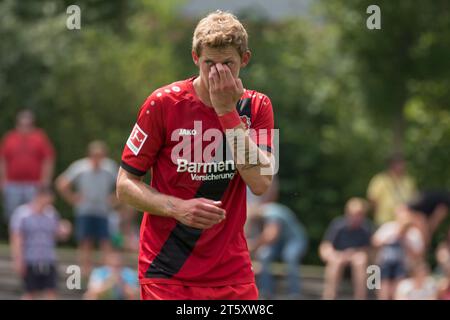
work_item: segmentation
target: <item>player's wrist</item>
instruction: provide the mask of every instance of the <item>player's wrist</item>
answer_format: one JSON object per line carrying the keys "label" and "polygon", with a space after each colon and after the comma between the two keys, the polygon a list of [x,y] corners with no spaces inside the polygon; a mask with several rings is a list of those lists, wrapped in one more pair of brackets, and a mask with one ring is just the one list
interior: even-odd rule
{"label": "player's wrist", "polygon": [[180,199],[178,199],[174,197],[169,197],[166,201],[165,207],[164,210],[164,216],[171,218],[177,219],[178,221],[178,210],[177,210]]}
{"label": "player's wrist", "polygon": [[241,124],[241,120],[239,115],[237,111],[234,109],[232,110],[222,114],[218,114],[219,121],[221,125],[224,130],[230,129],[234,129],[235,128]]}

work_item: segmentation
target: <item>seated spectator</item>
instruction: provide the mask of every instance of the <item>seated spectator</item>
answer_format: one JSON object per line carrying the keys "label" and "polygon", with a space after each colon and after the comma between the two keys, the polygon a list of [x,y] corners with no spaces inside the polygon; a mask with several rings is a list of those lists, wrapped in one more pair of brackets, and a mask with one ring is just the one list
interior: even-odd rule
{"label": "seated spectator", "polygon": [[301,290],[299,270],[300,262],[306,251],[308,241],[305,230],[292,211],[286,206],[276,203],[269,203],[253,208],[250,214],[251,219],[262,221],[262,231],[258,237],[249,241],[249,251],[256,254],[256,258],[261,264],[261,271],[259,275],[258,287],[261,297],[266,298],[271,298],[275,290],[273,277],[270,268],[273,262],[279,259],[287,265],[287,270],[289,297],[293,299],[300,298]]}
{"label": "seated spectator", "polygon": [[89,279],[87,291],[84,297],[85,299],[96,300],[131,300],[139,298],[139,290],[138,277],[136,272],[130,268],[123,266],[120,253],[116,251],[111,251],[106,256],[105,261],[105,265],[97,268],[94,268]]}
{"label": "seated spectator", "polygon": [[439,244],[436,250],[436,259],[441,270],[444,275],[446,274],[450,274],[450,228],[447,233],[446,239]]}
{"label": "seated spectator", "polygon": [[319,248],[319,252],[320,256],[326,265],[325,272],[325,280],[323,296],[324,299],[336,299],[338,287],[345,267],[350,265],[353,279],[354,299],[365,299],[367,295],[366,278],[366,270],[368,263],[368,257],[372,232],[372,225],[366,218],[368,204],[364,199],[358,198],[351,198],[346,205],[344,217],[339,217],[332,221]]}
{"label": "seated spectator", "polygon": [[386,222],[377,230],[372,239],[373,246],[378,249],[376,261],[381,270],[381,288],[377,291],[379,299],[390,300],[394,298],[397,285],[399,281],[406,277],[409,264],[419,260],[423,257],[425,249],[425,242],[419,229],[412,224],[412,218],[405,206],[399,206],[396,211],[396,220],[391,222]]}
{"label": "seated spectator", "polygon": [[421,262],[414,265],[411,271],[411,277],[400,281],[397,287],[395,296],[396,300],[433,300],[437,299],[438,295],[438,289],[436,281],[431,277],[428,265],[424,262]]}
{"label": "seated spectator", "polygon": [[29,203],[18,207],[13,213],[10,224],[10,229],[12,258],[15,270],[24,282],[25,292],[22,299],[33,299],[38,298],[42,295],[45,299],[56,299],[57,275],[57,267],[55,247],[57,238],[64,240],[68,238],[71,232],[71,225],[69,221],[59,219],[59,215],[53,206],[54,198],[53,192],[48,188],[38,188],[35,198]]}
{"label": "seated spectator", "polygon": [[415,199],[409,202],[408,207],[414,218],[414,222],[423,234],[427,244],[429,244],[434,233],[439,226],[446,217],[450,206],[450,192],[446,191],[428,191],[420,193]]}
{"label": "seated spectator", "polygon": [[137,212],[134,208],[125,204],[119,203],[115,209],[109,216],[109,224],[112,243],[114,247],[123,249],[129,251],[138,251],[139,247],[139,227],[135,221]]}
{"label": "seated spectator", "polygon": [[436,259],[440,270],[442,274],[443,278],[440,282],[439,289],[439,299],[444,300],[450,300],[450,228],[447,233],[446,239],[439,244],[436,251]]}

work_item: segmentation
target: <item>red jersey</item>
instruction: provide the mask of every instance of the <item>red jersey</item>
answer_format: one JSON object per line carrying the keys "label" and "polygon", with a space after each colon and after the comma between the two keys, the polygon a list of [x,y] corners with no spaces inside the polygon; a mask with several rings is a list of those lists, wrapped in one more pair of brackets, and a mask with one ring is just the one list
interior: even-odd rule
{"label": "red jersey", "polygon": [[[123,151],[121,167],[134,175],[143,176],[150,168],[152,173],[151,186],[161,193],[187,200],[198,197],[221,201],[226,212],[226,218],[209,229],[202,230],[186,226],[172,218],[158,216],[145,212],[141,223],[139,265],[139,278],[141,284],[158,283],[182,284],[193,286],[220,286],[255,282],[244,232],[244,226],[246,219],[246,185],[236,169],[232,156],[226,152],[227,144],[217,115],[214,109],[203,104],[196,95],[193,85],[195,77],[160,88],[153,92],[146,100],[140,109],[136,123]],[[252,90],[246,90],[236,107],[244,123],[249,127],[255,129],[267,129],[269,139],[264,139],[260,147],[270,151],[272,142],[270,136],[273,125],[273,114],[271,102],[267,96]],[[207,155],[213,149],[212,156]]]}
{"label": "red jersey", "polygon": [[54,158],[54,150],[46,134],[40,129],[36,129],[28,133],[23,133],[13,130],[6,134],[0,147],[0,157],[6,162],[6,180],[14,182],[39,182],[41,178],[43,165],[44,160]]}

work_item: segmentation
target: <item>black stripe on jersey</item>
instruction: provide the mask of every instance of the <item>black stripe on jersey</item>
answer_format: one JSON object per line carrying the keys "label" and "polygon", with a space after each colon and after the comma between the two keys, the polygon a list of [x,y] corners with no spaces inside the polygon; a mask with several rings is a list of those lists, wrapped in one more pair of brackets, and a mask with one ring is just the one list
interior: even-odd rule
{"label": "black stripe on jersey", "polygon": [[139,170],[129,165],[123,161],[122,160],[120,166],[125,170],[132,174],[136,175],[137,176],[144,176],[146,172]]}
{"label": "black stripe on jersey", "polygon": [[[202,230],[190,227],[177,222],[177,223],[170,235],[153,261],[147,270],[145,276],[147,278],[170,278],[177,273],[178,273],[190,255],[202,233]],[[206,181],[202,183],[195,196],[195,198],[203,197],[217,201],[221,199],[222,196],[229,184],[229,180],[221,180],[217,182],[211,181]]]}
{"label": "black stripe on jersey", "polygon": [[[202,230],[190,227],[177,222],[177,223],[159,252],[150,265],[145,274],[145,278],[170,278],[178,273],[189,257],[202,233]],[[205,198],[220,201],[230,182],[228,179],[223,179],[219,180],[203,181],[194,198]],[[241,115],[251,116],[251,99],[243,99],[238,102],[236,107]],[[219,161],[224,160],[226,154],[232,154],[225,151],[229,147],[226,142],[218,149],[223,152],[217,152],[215,156],[215,161]],[[226,141],[224,136],[222,141]]]}

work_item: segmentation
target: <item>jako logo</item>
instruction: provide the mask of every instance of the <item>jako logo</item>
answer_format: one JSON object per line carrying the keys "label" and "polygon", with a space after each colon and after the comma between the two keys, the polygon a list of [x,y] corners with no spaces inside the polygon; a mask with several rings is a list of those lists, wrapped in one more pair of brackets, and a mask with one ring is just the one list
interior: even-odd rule
{"label": "jako logo", "polygon": [[193,136],[197,134],[197,130],[195,129],[181,129],[183,128],[179,129],[179,136]]}

